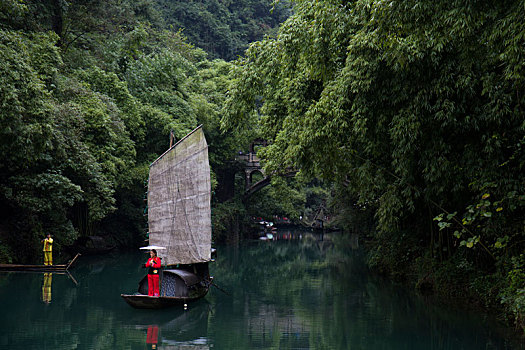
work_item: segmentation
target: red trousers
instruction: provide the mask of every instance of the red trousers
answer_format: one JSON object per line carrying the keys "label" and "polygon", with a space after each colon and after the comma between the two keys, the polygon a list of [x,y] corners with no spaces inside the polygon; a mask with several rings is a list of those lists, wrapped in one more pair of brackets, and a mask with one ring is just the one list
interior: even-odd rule
{"label": "red trousers", "polygon": [[148,274],[148,296],[159,296],[159,275],[156,275]]}

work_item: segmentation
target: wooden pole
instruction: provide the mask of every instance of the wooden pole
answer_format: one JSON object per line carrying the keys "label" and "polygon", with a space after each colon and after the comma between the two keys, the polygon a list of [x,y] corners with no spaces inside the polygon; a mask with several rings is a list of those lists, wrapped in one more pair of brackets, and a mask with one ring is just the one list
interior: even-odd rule
{"label": "wooden pole", "polygon": [[66,272],[69,268],[76,260],[81,254],[79,253],[77,253],[75,257],[68,263],[66,267]]}

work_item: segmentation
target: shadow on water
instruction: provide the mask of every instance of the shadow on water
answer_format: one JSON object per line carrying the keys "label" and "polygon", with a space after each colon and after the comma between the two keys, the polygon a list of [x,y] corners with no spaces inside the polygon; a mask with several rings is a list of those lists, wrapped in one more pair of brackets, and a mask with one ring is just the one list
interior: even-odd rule
{"label": "shadow on water", "polygon": [[487,317],[435,305],[430,299],[420,297],[371,274],[367,270],[356,240],[345,239],[338,233],[319,235],[305,231],[279,230],[274,241],[251,241],[236,247],[218,247],[218,257],[210,267],[218,285],[228,293],[212,288],[206,298],[189,305],[187,311],[181,306],[163,310],[135,310],[120,298],[120,293],[134,293],[146,271],[140,267],[146,259],[145,253],[112,253],[103,257],[82,257],[72,272],[77,284],[65,275],[24,274],[18,273],[0,274],[0,295],[3,313],[0,319],[0,348],[19,349],[300,349],[513,349],[520,348],[493,331],[493,323]]}

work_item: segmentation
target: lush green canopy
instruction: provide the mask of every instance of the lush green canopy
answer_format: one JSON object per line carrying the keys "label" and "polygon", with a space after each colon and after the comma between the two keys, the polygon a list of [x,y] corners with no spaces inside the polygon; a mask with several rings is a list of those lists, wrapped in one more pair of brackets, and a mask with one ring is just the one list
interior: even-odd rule
{"label": "lush green canopy", "polygon": [[[355,200],[345,205],[351,206],[356,203],[376,209],[380,233],[408,230],[430,246],[451,251],[450,243],[472,248],[479,261],[493,261],[501,256],[506,259],[523,252],[525,201],[523,168],[525,164],[524,138],[525,68],[523,61],[525,38],[523,1],[416,1],[408,0],[376,1],[295,0],[294,14],[282,26],[277,36],[253,43],[237,64],[235,84],[223,123],[225,128],[242,128],[246,120],[259,121],[265,137],[273,143],[261,152],[269,172],[292,166],[308,176],[316,176],[335,182]],[[440,230],[438,243],[429,229],[435,216]]]}
{"label": "lush green canopy", "polygon": [[264,134],[274,142],[262,152],[269,170],[277,170],[285,166],[295,167],[308,174],[347,183],[358,194],[361,202],[378,205],[382,230],[389,230],[409,212],[427,211],[422,205],[435,202],[441,208],[459,209],[486,191],[493,192],[496,198],[518,204],[519,198],[508,195],[512,191],[521,191],[523,158],[521,148],[523,141],[523,66],[508,54],[522,50],[520,41],[513,42],[521,23],[519,4],[486,5],[482,2],[468,7],[462,3],[394,1],[390,2],[297,1],[296,12],[282,27],[277,37],[254,43],[239,62],[237,85],[232,92],[226,126],[242,125],[247,118],[260,119]]}
{"label": "lush green canopy", "polygon": [[[43,233],[52,233],[56,238],[56,252],[79,236],[108,233],[121,244],[137,244],[145,238],[143,210],[144,184],[150,162],[167,149],[171,130],[178,139],[200,124],[204,124],[210,146],[211,165],[214,171],[225,165],[242,140],[232,134],[222,135],[218,131],[222,105],[229,83],[230,64],[223,61],[208,61],[206,53],[190,44],[180,32],[161,29],[159,14],[151,1],[54,1],[50,2],[7,0],[1,2],[0,43],[0,175],[0,261],[35,261]],[[218,185],[214,175],[213,187]]]}
{"label": "lush green canopy", "polygon": [[207,52],[213,57],[228,60],[234,59],[242,54],[251,42],[258,40],[285,20],[291,9],[288,1],[275,2],[263,0],[204,0],[200,1],[174,0],[157,0],[157,9],[164,19],[163,25],[167,27],[182,28],[190,41]]}

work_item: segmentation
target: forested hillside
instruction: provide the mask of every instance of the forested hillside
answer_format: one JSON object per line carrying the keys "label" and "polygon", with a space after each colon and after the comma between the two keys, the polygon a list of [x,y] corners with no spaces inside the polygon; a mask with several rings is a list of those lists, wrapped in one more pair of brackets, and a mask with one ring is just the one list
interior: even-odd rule
{"label": "forested hillside", "polygon": [[227,60],[231,60],[243,55],[244,51],[250,43],[260,39],[265,35],[275,32],[278,26],[290,15],[291,7],[288,1],[235,0],[222,1],[218,0],[189,1],[185,0],[156,0],[158,9],[163,19],[163,25],[167,28],[184,28],[183,32],[192,43],[208,52],[212,58],[221,58]]}
{"label": "forested hillside", "polygon": [[[202,123],[208,140],[214,190],[217,185],[216,173],[245,142],[240,134],[221,134],[218,129],[222,106],[230,83],[230,62],[209,59],[222,55],[217,52],[209,53],[195,46],[208,47],[206,43],[187,40],[186,33],[197,40],[205,34],[191,31],[205,28],[181,28],[171,23],[163,6],[183,6],[193,13],[200,13],[205,2],[173,2],[140,0],[70,0],[41,1],[1,0],[0,8],[0,262],[36,262],[41,260],[41,240],[47,232],[54,234],[56,255],[79,236],[110,234],[118,245],[139,245],[145,237],[144,203],[145,185],[149,163],[168,148],[171,129],[178,139]],[[266,1],[245,1],[229,5],[233,12],[227,16],[234,23],[249,22],[246,7],[253,6],[258,8],[257,16],[270,7]],[[274,19],[269,25],[255,17],[250,17],[265,30],[235,35],[245,40],[259,39],[277,23]],[[238,40],[231,52],[239,53],[248,41]],[[213,13],[217,23],[223,14],[208,7],[208,14]],[[215,6],[226,6],[225,2],[214,1]],[[243,18],[233,18],[237,13]]]}
{"label": "forested hillside", "polygon": [[281,28],[276,38],[269,38],[252,45],[237,65],[238,81],[232,92],[223,127],[234,130],[257,119],[271,144],[261,152],[269,172],[287,167],[298,169],[303,176],[317,177],[336,184],[336,205],[346,216],[372,211],[379,226],[368,236],[369,264],[377,270],[402,278],[413,280],[421,291],[434,291],[449,297],[464,297],[474,303],[499,307],[501,302],[519,325],[524,326],[525,302],[525,151],[525,71],[523,63],[525,39],[523,1],[486,2],[422,1],[327,1],[295,1],[294,13]]}

